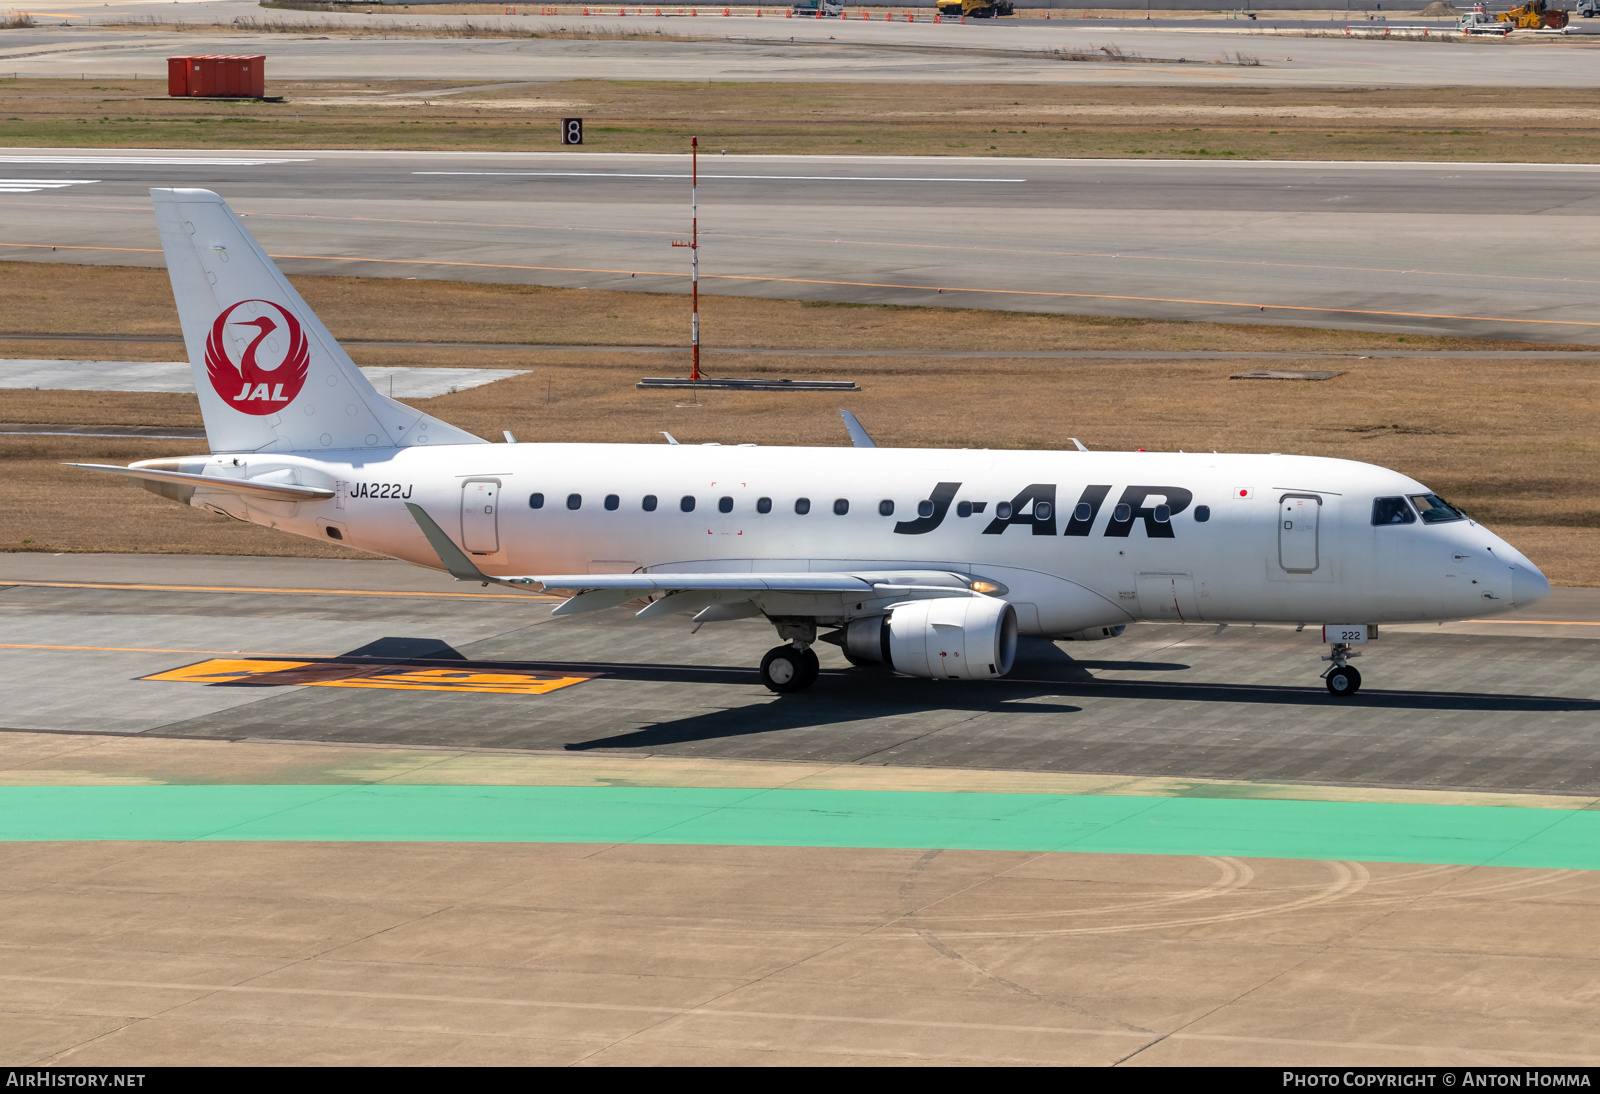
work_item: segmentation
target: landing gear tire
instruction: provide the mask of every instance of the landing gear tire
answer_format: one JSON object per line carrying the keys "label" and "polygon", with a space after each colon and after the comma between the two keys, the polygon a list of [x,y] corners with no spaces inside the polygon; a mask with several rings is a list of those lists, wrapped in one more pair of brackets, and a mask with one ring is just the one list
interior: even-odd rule
{"label": "landing gear tire", "polygon": [[791,645],[783,645],[770,650],[763,659],[760,669],[762,682],[770,690],[777,693],[789,693],[802,691],[810,687],[818,677],[820,668],[817,656],[810,648],[800,650]]}
{"label": "landing gear tire", "polygon": [[1326,686],[1332,695],[1343,698],[1355,695],[1361,687],[1361,676],[1358,670],[1351,667],[1346,666],[1333,668],[1326,676]]}

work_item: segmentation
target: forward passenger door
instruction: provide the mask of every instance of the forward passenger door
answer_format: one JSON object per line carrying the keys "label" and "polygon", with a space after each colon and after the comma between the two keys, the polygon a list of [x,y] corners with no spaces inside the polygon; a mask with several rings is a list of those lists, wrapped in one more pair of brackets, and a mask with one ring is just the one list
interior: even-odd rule
{"label": "forward passenger door", "polygon": [[1291,573],[1314,573],[1320,565],[1319,536],[1320,514],[1323,499],[1316,495],[1295,494],[1281,496],[1278,508],[1278,534],[1279,564],[1282,570]]}

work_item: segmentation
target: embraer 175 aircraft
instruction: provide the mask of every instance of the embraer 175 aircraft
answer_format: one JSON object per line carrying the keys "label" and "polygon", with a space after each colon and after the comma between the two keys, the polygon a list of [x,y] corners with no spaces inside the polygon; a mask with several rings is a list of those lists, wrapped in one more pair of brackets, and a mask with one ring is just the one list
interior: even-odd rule
{"label": "embraer 175 aircraft", "polygon": [[1547,579],[1518,551],[1408,476],[1361,462],[1297,456],[875,448],[851,417],[853,448],[490,443],[377,393],[219,196],[206,190],[158,189],[151,193],[212,454],[83,468],[133,477],[155,493],[208,511],[445,570],[459,580],[569,592],[554,614],[571,615],[650,598],[639,618],[692,613],[696,624],[765,616],[783,643],[762,659],[761,678],[775,692],[803,691],[817,678],[816,640],[835,642],[853,664],[881,663],[902,674],[933,679],[994,680],[1012,669],[1019,635],[1084,641],[1116,637],[1130,621],[1322,625],[1329,692],[1349,697],[1361,686],[1350,660],[1381,624],[1459,619],[1505,612],[1548,596]]}

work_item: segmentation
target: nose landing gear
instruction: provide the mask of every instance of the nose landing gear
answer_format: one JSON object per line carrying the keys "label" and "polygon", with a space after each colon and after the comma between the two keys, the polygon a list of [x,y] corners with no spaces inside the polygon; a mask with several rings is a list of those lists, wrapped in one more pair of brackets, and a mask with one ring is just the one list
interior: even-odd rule
{"label": "nose landing gear", "polygon": [[1361,655],[1359,651],[1351,652],[1349,643],[1332,643],[1330,647],[1330,655],[1321,659],[1332,663],[1322,676],[1330,693],[1337,697],[1349,697],[1357,693],[1361,686],[1361,676],[1358,670],[1348,665],[1348,661]]}

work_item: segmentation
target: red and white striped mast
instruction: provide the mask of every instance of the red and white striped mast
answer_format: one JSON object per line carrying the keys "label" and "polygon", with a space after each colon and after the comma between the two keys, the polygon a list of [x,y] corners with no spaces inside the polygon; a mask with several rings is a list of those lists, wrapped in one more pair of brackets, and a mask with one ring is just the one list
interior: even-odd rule
{"label": "red and white striped mast", "polygon": [[691,253],[691,316],[692,360],[691,381],[700,381],[700,341],[698,315],[698,261],[697,148],[698,144],[697,137],[691,137],[692,172],[691,177],[691,203],[692,233],[690,245]]}

